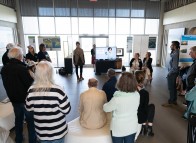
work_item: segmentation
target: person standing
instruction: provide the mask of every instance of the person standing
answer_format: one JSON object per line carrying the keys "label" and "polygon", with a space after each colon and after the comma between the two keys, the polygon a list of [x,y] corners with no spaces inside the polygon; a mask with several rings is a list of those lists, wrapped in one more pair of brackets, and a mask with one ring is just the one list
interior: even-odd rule
{"label": "person standing", "polygon": [[109,80],[103,85],[102,90],[106,93],[107,97],[107,101],[109,102],[112,98],[114,93],[116,92],[114,91],[117,91],[116,85],[117,81],[115,74],[116,74],[114,70],[115,69],[110,68],[109,70],[108,68],[107,74],[109,78]]}
{"label": "person standing", "polygon": [[4,66],[9,62],[9,60],[8,53],[10,49],[14,47],[14,44],[10,43],[9,44],[8,43],[6,47],[6,51],[3,55],[2,58],[2,62]]}
{"label": "person standing", "polygon": [[134,143],[135,136],[137,131],[138,123],[138,118],[137,114],[139,105],[140,97],[139,93],[137,91],[137,83],[135,78],[133,74],[128,72],[123,72],[121,76],[117,82],[117,87],[118,91],[115,92],[112,99],[107,103],[104,104],[103,109],[106,112],[112,112],[112,119],[110,125],[111,134],[113,143]]}
{"label": "person standing", "polygon": [[52,62],[48,53],[46,50],[46,48],[45,43],[44,45],[43,43],[39,45],[39,48],[40,52],[39,50],[37,57],[38,55],[38,58],[39,62],[43,60],[45,60],[51,62]]}
{"label": "person standing", "polygon": [[37,136],[39,140],[39,143],[64,143],[64,136],[67,134],[68,130],[68,126],[66,122],[65,115],[66,115],[70,112],[71,108],[70,103],[67,96],[64,92],[62,88],[54,83],[53,78],[53,68],[50,62],[46,61],[40,61],[36,67],[35,75],[35,79],[33,85],[29,88],[28,93],[26,100],[26,109],[34,113],[35,131],[36,129]]}
{"label": "person standing", "polygon": [[29,143],[35,143],[36,141],[36,137],[35,133],[33,115],[25,109],[25,105],[24,105],[27,94],[28,89],[31,85],[33,81],[32,77],[30,75],[28,70],[26,66],[22,61],[23,61],[23,53],[21,48],[17,47],[14,47],[9,50],[8,54],[9,60],[10,58],[9,63],[8,63],[2,68],[1,72],[3,84],[7,93],[8,97],[10,100],[12,104],[14,110],[15,118],[15,133],[16,137],[15,139],[16,143],[22,143],[23,141],[23,127],[24,117],[26,117],[28,132],[29,139]]}
{"label": "person standing", "polygon": [[178,65],[179,59],[179,51],[180,45],[178,41],[172,41],[171,47],[170,45],[171,51],[170,56],[171,58],[169,62],[169,66],[168,71],[167,78],[169,93],[170,97],[169,98],[168,103],[161,105],[164,107],[166,107],[172,105],[177,105],[177,94],[176,83],[176,79],[179,73]]}
{"label": "person standing", "polygon": [[96,46],[97,45],[93,44],[93,48],[91,50],[91,57],[92,55],[91,63],[93,64],[93,68],[95,68],[95,59],[96,61],[95,54],[95,50]]}
{"label": "person standing", "polygon": [[104,91],[97,89],[98,82],[97,79],[93,78],[90,78],[88,82],[88,85],[89,89],[80,94],[80,103],[79,108],[80,116],[79,120],[82,127],[90,129],[97,129],[103,127],[106,123],[106,114],[103,110],[103,104],[107,102],[106,95],[104,92]]}
{"label": "person standing", "polygon": [[[83,49],[80,48],[80,44],[77,40],[76,44],[76,48],[73,53],[73,59],[76,70],[77,81],[79,81],[84,80],[83,75],[82,77],[83,71],[83,66],[85,63],[85,61]],[[78,65],[80,68],[80,77],[78,74]]]}

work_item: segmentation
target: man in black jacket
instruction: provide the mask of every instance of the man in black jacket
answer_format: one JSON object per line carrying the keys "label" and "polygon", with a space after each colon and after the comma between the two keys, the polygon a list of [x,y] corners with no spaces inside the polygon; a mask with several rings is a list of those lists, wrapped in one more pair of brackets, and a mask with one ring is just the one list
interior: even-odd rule
{"label": "man in black jacket", "polygon": [[15,116],[15,131],[16,137],[15,139],[16,143],[22,143],[23,137],[23,127],[24,115],[26,118],[29,135],[29,143],[34,143],[36,142],[36,138],[34,126],[34,122],[32,117],[32,113],[26,111],[25,107],[24,105],[27,94],[28,89],[32,83],[34,81],[33,80],[30,75],[26,66],[22,61],[23,60],[23,56],[22,49],[17,47],[16,47],[9,49],[8,55],[9,59],[9,63],[8,63],[4,66],[3,67],[1,71],[3,83],[4,86],[8,96],[12,104],[14,110]]}
{"label": "man in black jacket", "polygon": [[8,54],[9,50],[10,49],[14,47],[14,44],[10,43],[9,44],[8,43],[6,47],[6,51],[3,55],[2,58],[2,62],[4,66],[9,62]]}

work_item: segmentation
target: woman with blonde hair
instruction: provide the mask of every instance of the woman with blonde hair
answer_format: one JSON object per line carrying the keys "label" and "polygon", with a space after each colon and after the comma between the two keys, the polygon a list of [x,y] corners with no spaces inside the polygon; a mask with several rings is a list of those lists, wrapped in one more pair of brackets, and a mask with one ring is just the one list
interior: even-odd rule
{"label": "woman with blonde hair", "polygon": [[103,108],[105,112],[112,112],[112,118],[110,126],[111,134],[113,143],[134,143],[135,135],[137,131],[138,121],[137,112],[139,104],[140,96],[138,92],[137,91],[137,83],[133,74],[128,72],[124,72],[119,79],[116,86],[119,91],[116,91],[113,96],[113,97],[108,103],[104,104]]}
{"label": "woman with blonde hair", "polygon": [[64,143],[64,137],[67,133],[68,131],[68,127],[66,122],[65,115],[69,113],[71,108],[70,103],[67,96],[64,92],[62,88],[54,83],[53,78],[53,68],[50,62],[46,61],[41,61],[36,67],[35,75],[35,79],[33,85],[29,88],[28,93],[26,100],[26,108],[28,111],[32,111],[34,114],[35,129],[39,140],[39,143]]}

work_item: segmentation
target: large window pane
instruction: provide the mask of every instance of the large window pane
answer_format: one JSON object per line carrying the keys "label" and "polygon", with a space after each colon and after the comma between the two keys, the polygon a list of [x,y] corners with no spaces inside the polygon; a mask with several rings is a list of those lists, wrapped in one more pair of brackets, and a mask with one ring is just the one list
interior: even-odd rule
{"label": "large window pane", "polygon": [[93,18],[79,18],[79,34],[93,34]]}
{"label": "large window pane", "polygon": [[52,17],[39,17],[40,34],[55,34],[55,33],[54,18]]}
{"label": "large window pane", "polygon": [[159,19],[146,19],[145,32],[145,34],[158,34],[159,23]]}
{"label": "large window pane", "polygon": [[145,3],[147,2],[143,1],[131,1],[131,17],[136,17],[134,18],[140,17],[144,17],[145,15],[144,16],[145,12]]}
{"label": "large window pane", "polygon": [[94,18],[94,34],[108,34],[108,18]]}
{"label": "large window pane", "polygon": [[112,46],[116,46],[116,36],[114,35],[109,35],[109,46],[114,47]]}
{"label": "large window pane", "polygon": [[79,22],[78,24],[78,18],[71,18],[71,24],[72,34],[78,34],[78,26]]}
{"label": "large window pane", "polygon": [[54,16],[53,1],[54,0],[37,0],[38,15],[41,16]]}
{"label": "large window pane", "polygon": [[56,34],[71,34],[71,23],[70,18],[65,17],[67,18],[61,17],[55,17],[55,22],[56,30]]}
{"label": "large window pane", "polygon": [[119,0],[121,1],[116,1],[116,17],[130,17],[130,1],[128,0]]}
{"label": "large window pane", "polygon": [[115,31],[116,27],[116,19],[114,18],[109,18],[109,34],[115,34],[115,33],[116,29]]}
{"label": "large window pane", "polygon": [[130,19],[128,18],[116,18],[116,34],[130,34]]}
{"label": "large window pane", "polygon": [[131,34],[144,34],[144,19],[136,19],[132,18],[131,21]]}
{"label": "large window pane", "polygon": [[22,17],[23,25],[24,34],[39,34],[38,23],[38,18],[36,17]]}

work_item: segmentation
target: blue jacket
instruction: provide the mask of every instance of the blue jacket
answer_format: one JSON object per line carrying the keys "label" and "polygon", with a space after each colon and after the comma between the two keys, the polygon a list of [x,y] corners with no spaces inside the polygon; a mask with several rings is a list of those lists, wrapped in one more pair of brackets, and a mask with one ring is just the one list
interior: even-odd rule
{"label": "blue jacket", "polygon": [[190,91],[186,93],[185,97],[187,101],[189,101],[193,102],[192,105],[191,109],[190,107],[190,112],[192,113],[196,113],[196,86],[194,86]]}

